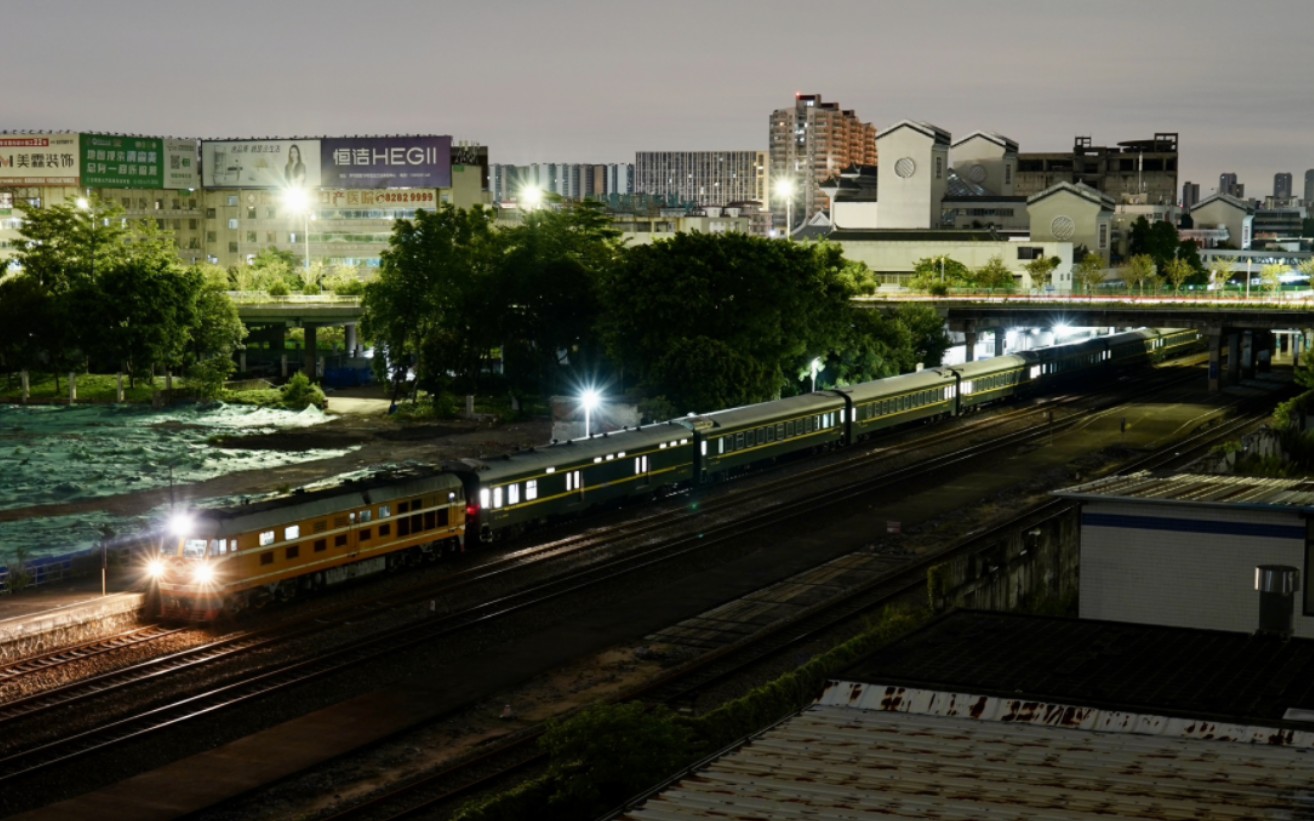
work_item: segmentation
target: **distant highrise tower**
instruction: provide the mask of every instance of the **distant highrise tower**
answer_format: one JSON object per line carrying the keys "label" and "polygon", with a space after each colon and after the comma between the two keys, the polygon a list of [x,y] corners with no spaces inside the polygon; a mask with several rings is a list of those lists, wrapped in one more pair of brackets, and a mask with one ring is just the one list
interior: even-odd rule
{"label": "distant highrise tower", "polygon": [[1293,177],[1291,173],[1287,172],[1279,172],[1274,175],[1273,196],[1275,201],[1289,200],[1292,195]]}
{"label": "distant highrise tower", "polygon": [[1188,181],[1183,184],[1181,208],[1188,211],[1200,200],[1200,184]]}
{"label": "distant highrise tower", "polygon": [[1237,194],[1238,182],[1237,175],[1232,172],[1220,173],[1218,193],[1225,194],[1232,196],[1240,196]]}
{"label": "distant highrise tower", "polygon": [[[877,165],[876,130],[874,125],[859,121],[853,110],[841,110],[838,103],[826,102],[818,94],[796,94],[794,106],[772,112],[769,129],[769,183],[773,188],[782,180],[792,181],[795,193],[792,217],[795,227],[826,207],[827,199],[819,185],[852,165]],[[771,210],[783,216],[787,209],[775,192],[770,191]]]}
{"label": "distant highrise tower", "polygon": [[1310,169],[1305,172],[1304,181],[1304,205],[1308,208],[1314,208],[1314,169]]}
{"label": "distant highrise tower", "polygon": [[741,151],[641,151],[636,153],[635,172],[637,190],[641,193],[670,198],[680,203],[695,203],[701,206],[723,206],[733,202],[765,201],[764,181],[766,174],[766,151],[745,150]]}

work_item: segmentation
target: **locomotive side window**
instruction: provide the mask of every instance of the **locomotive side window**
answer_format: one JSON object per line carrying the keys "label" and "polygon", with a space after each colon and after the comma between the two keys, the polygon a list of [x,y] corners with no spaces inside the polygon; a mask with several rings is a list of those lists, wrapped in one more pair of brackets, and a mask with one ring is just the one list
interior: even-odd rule
{"label": "locomotive side window", "polygon": [[268,565],[273,563],[274,557],[272,552],[266,552],[260,555],[260,565]]}
{"label": "locomotive side window", "polygon": [[314,533],[321,533],[327,530],[328,524],[327,520],[319,520],[314,523],[313,528]]}
{"label": "locomotive side window", "polygon": [[300,525],[292,525],[284,528],[284,540],[294,540],[300,537]]}
{"label": "locomotive side window", "polygon": [[380,505],[379,510],[379,518],[388,518],[391,514],[390,505]]}
{"label": "locomotive side window", "polygon": [[327,541],[324,539],[316,539],[313,544],[313,550],[316,552],[322,552],[326,550],[327,546]]}
{"label": "locomotive side window", "polygon": [[299,555],[299,545],[293,545],[286,548],[286,558],[289,560],[296,559]]}
{"label": "locomotive side window", "polygon": [[263,547],[272,544],[275,539],[275,533],[272,529],[268,531],[264,531],[259,534],[259,545]]}
{"label": "locomotive side window", "polygon": [[342,547],[347,545],[347,536],[344,534],[340,534],[336,536],[334,541],[335,547]]}
{"label": "locomotive side window", "polygon": [[[363,528],[359,534],[359,540],[363,542],[372,539],[371,528]],[[322,550],[321,543],[322,545],[322,540],[316,543],[316,551]]]}
{"label": "locomotive side window", "polygon": [[189,539],[184,542],[183,553],[183,557],[193,557],[197,558],[205,556],[207,543],[205,539]]}
{"label": "locomotive side window", "polygon": [[368,508],[360,511],[359,519],[361,523],[369,523],[372,519],[372,511]]}
{"label": "locomotive side window", "polygon": [[526,482],[525,491],[525,497],[526,501],[531,501],[537,498],[538,494],[537,485],[537,480],[530,480]]}
{"label": "locomotive side window", "polygon": [[388,537],[391,533],[391,526],[388,524],[384,524],[379,526],[380,537]]}

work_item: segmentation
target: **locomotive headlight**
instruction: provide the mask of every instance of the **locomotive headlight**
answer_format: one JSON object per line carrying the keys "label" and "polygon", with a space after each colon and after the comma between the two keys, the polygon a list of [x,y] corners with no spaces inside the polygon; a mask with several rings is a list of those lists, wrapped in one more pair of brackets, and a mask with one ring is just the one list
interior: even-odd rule
{"label": "locomotive headlight", "polygon": [[202,563],[195,566],[193,573],[193,583],[200,585],[205,585],[213,582],[215,575],[213,566],[208,563]]}
{"label": "locomotive headlight", "polygon": [[164,575],[166,567],[165,562],[161,559],[158,558],[150,560],[147,564],[146,569],[148,574],[151,579],[159,579]]}

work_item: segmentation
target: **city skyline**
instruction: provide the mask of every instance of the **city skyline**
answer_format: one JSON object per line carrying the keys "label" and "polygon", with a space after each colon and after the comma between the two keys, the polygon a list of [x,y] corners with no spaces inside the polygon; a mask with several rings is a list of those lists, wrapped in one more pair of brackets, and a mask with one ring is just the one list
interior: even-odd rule
{"label": "city skyline", "polygon": [[99,131],[216,139],[227,137],[434,133],[488,146],[490,163],[633,162],[637,152],[764,150],[771,111],[790,105],[795,93],[820,94],[882,130],[902,120],[922,120],[946,129],[957,139],[982,129],[1015,139],[1022,153],[1068,151],[1077,135],[1107,146],[1167,131],[1180,133],[1179,181],[1199,182],[1206,198],[1223,172],[1235,171],[1251,197],[1269,194],[1275,173],[1314,169],[1314,116],[1304,78],[1314,63],[1302,39],[1314,9],[1298,0],[1266,0],[1245,6],[1213,0],[1142,3],[1114,0],[1094,6],[1018,0],[1003,6],[958,0],[926,4],[824,0],[802,15],[795,3],[675,2],[660,6],[567,0],[549,6],[507,1],[462,8],[401,0],[379,3],[367,14],[340,0],[263,4],[238,0],[204,11],[161,2],[118,4],[52,0],[8,8],[6,29],[23,33],[0,58],[8,84],[2,129]]}

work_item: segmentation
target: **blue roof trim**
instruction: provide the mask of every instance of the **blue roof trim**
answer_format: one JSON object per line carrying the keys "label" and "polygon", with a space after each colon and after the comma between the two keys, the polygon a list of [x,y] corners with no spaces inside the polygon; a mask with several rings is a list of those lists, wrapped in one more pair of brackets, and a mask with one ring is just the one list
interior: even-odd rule
{"label": "blue roof trim", "polygon": [[1305,540],[1305,528],[1301,526],[1283,525],[1268,525],[1237,522],[1153,517],[1082,512],[1081,525],[1086,526],[1224,535]]}

